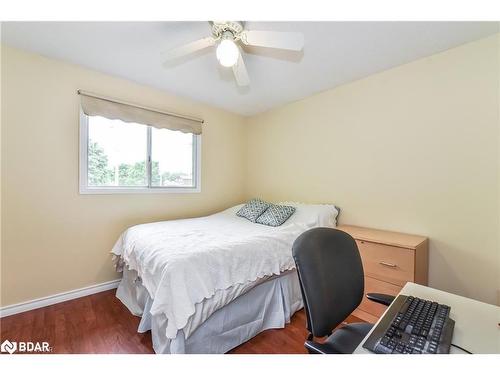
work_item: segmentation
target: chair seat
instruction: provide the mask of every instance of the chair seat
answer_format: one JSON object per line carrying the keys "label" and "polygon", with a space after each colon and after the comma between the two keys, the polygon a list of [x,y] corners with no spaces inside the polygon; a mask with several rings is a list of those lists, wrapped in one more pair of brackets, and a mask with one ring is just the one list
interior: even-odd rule
{"label": "chair seat", "polygon": [[335,330],[327,339],[325,342],[321,343],[310,341],[306,341],[305,344],[306,349],[311,353],[324,354],[352,354],[356,348],[361,342],[371,329],[373,325],[369,323],[351,323]]}

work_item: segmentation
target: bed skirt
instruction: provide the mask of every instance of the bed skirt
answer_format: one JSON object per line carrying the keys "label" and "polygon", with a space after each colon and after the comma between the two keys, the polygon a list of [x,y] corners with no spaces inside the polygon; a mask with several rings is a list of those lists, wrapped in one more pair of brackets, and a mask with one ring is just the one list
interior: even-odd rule
{"label": "bed skirt", "polygon": [[151,330],[154,351],[158,354],[169,354],[195,353],[218,354],[225,353],[250,339],[264,330],[274,328],[283,328],[295,312],[303,307],[298,277],[296,271],[290,271],[279,276],[263,282],[237,298],[224,307],[216,311],[186,339],[183,330],[179,330],[176,337],[172,339],[167,338],[165,333],[166,321],[164,316],[152,316],[149,312],[153,301],[146,290],[138,280],[134,280],[125,272],[117,291],[116,295],[129,310],[133,314],[142,317],[137,332],[144,332]]}

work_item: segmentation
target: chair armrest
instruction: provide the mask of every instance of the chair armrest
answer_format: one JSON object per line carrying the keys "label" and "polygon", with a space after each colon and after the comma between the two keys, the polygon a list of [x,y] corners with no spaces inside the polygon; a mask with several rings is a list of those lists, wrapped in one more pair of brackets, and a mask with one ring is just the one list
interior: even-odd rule
{"label": "chair armrest", "polygon": [[366,297],[370,300],[383,305],[388,306],[394,301],[395,297],[390,295],[377,293],[368,293],[367,292]]}

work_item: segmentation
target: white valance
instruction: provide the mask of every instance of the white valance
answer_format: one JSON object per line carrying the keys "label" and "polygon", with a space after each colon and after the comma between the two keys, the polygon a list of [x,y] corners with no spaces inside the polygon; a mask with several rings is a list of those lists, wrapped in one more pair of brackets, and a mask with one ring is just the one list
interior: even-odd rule
{"label": "white valance", "polygon": [[118,119],[123,121],[143,124],[152,126],[158,128],[164,128],[172,130],[177,130],[186,133],[201,134],[203,120],[176,114],[119,101],[114,99],[98,96],[78,90],[81,97],[81,106],[84,113],[90,116],[100,116],[112,119]]}

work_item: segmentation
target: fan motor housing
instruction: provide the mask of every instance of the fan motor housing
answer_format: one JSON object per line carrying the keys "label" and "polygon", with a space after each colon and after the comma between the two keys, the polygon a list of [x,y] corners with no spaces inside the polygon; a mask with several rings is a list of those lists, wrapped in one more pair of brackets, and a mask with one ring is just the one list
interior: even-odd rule
{"label": "fan motor housing", "polygon": [[243,30],[243,23],[239,21],[212,21],[212,33],[214,37],[219,38],[227,31],[231,32],[236,39]]}

